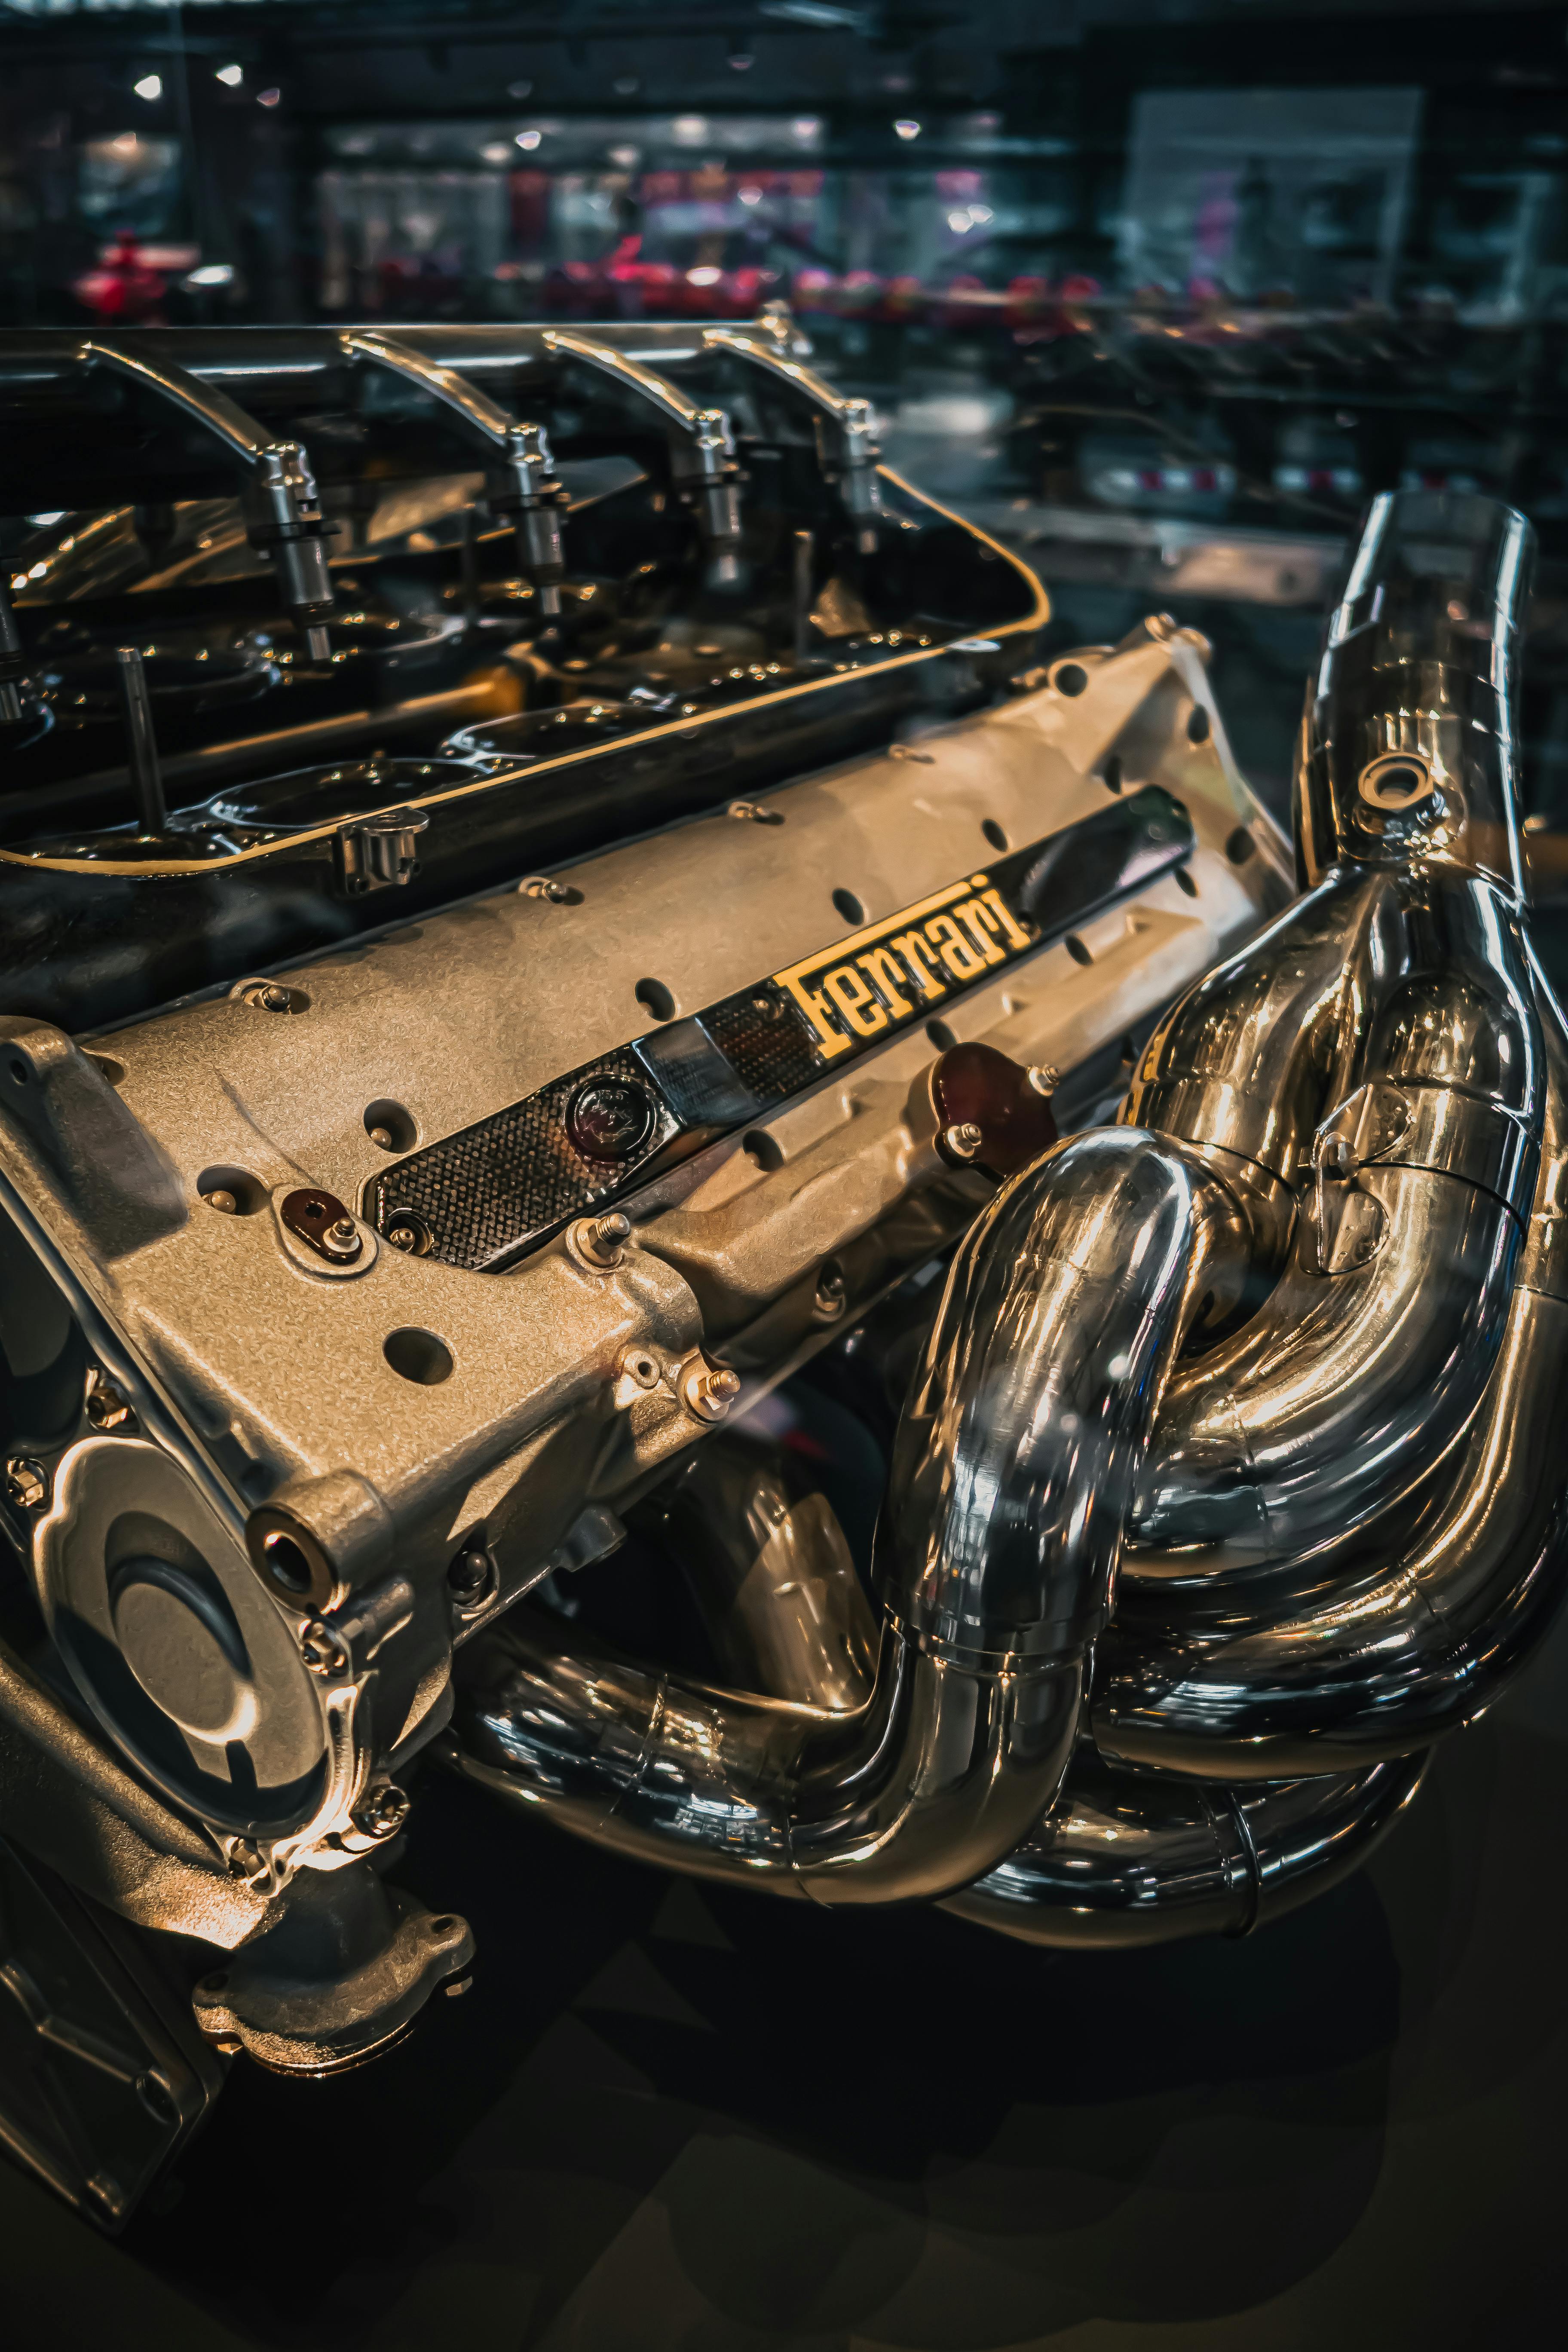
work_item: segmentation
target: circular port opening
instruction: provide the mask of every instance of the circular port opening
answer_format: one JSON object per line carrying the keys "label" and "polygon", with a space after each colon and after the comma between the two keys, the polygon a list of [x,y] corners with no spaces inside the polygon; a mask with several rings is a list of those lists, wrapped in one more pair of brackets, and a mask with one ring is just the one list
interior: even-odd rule
{"label": "circular port opening", "polygon": [[268,1196],[266,1187],[252,1173],[236,1166],[217,1164],[205,1169],[196,1179],[196,1192],[212,1210],[226,1214],[249,1215],[258,1213],[264,1206]]}
{"label": "circular port opening", "polygon": [[1358,788],[1362,798],[1376,808],[1399,813],[1433,794],[1433,779],[1425,765],[1415,759],[1395,756],[1370,766],[1360,778]]}
{"label": "circular port opening", "polygon": [[1010,846],[1009,838],[1004,827],[994,819],[988,817],[982,821],[981,829],[985,839],[994,849],[1005,853]]}
{"label": "circular port opening", "polygon": [[1081,695],[1089,683],[1089,672],[1079,664],[1067,661],[1056,671],[1052,682],[1058,692],[1070,698]]}
{"label": "circular port opening", "polygon": [[1114,793],[1119,793],[1122,791],[1124,779],[1124,769],[1122,761],[1119,755],[1113,753],[1107,757],[1100,771],[1102,780],[1109,790]]}
{"label": "circular port opening", "polygon": [[1198,886],[1188,867],[1179,865],[1174,870],[1174,878],[1177,886],[1188,898],[1196,898],[1199,894]]}
{"label": "circular port opening", "polygon": [[419,1385],[437,1385],[447,1379],[454,1370],[454,1360],[448,1347],[436,1335],[415,1327],[404,1327],[390,1333],[384,1343],[384,1354],[390,1368],[401,1377]]}
{"label": "circular port opening", "polygon": [[1079,935],[1068,934],[1064,943],[1069,955],[1080,965],[1089,966],[1094,961],[1092,951]]}
{"label": "circular port opening", "polygon": [[674,1017],[677,1009],[675,996],[666,984],[655,978],[642,978],[636,983],[635,995],[639,1004],[658,1022],[666,1022]]}
{"label": "circular port opening", "polygon": [[955,1034],[946,1022],[934,1017],[925,1023],[925,1033],[930,1042],[941,1051],[946,1052],[957,1043]]}
{"label": "circular port opening", "polygon": [[749,1130],[742,1138],[742,1149],[752,1164],[763,1172],[773,1172],[784,1165],[784,1152],[774,1138],[764,1129]]}
{"label": "circular port opening", "polygon": [[382,1150],[393,1153],[405,1153],[414,1149],[417,1139],[416,1122],[405,1108],[393,1098],[377,1098],[367,1106],[363,1114],[363,1125],[370,1140]]}
{"label": "circular port opening", "polygon": [[842,919],[852,926],[860,926],[866,921],[866,912],[863,903],[855,894],[845,888],[836,888],[832,895],[833,905]]}
{"label": "circular port opening", "polygon": [[1200,706],[1194,706],[1189,714],[1186,725],[1186,731],[1189,740],[1195,745],[1207,741],[1212,730],[1208,712]]}
{"label": "circular port opening", "polygon": [[1239,866],[1246,864],[1256,853],[1256,842],[1247,827],[1237,827],[1228,836],[1226,845],[1226,854],[1232,863]]}
{"label": "circular port opening", "polygon": [[279,1591],[291,1598],[310,1596],[315,1581],[310,1565],[300,1543],[283,1532],[273,1532],[266,1537],[263,1546],[263,1559],[268,1578]]}

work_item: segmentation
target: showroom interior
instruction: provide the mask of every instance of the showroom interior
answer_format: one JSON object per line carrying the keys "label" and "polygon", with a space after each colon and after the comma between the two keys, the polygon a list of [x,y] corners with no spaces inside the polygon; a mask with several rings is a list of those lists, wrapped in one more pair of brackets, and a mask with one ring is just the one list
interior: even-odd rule
{"label": "showroom interior", "polygon": [[572,2352],[1291,2352],[1303,2346],[1494,2347],[1544,2339],[1562,2302],[1559,1796],[1568,1801],[1568,8],[1542,0],[0,0],[0,2298],[17,2343],[390,2352],[437,2342]]}

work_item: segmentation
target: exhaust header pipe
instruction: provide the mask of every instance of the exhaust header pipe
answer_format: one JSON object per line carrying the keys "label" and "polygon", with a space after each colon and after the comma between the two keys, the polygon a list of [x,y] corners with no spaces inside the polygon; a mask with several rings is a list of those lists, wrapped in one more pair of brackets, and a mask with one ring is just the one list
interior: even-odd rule
{"label": "exhaust header pipe", "polygon": [[[574,1645],[555,1621],[517,1612],[463,1653],[451,1759],[468,1775],[601,1842],[667,1864],[835,1903],[926,1899],[1030,1941],[1111,1944],[1249,1927],[1352,1869],[1415,1790],[1430,1741],[1479,1712],[1526,1657],[1562,1594],[1568,1481],[1555,1437],[1568,1411],[1568,1035],[1527,946],[1516,800],[1518,642],[1533,543],[1524,519],[1487,499],[1400,493],[1374,502],[1307,703],[1296,783],[1297,904],[1172,1008],[1140,1056],[1118,1124],[1068,1138],[1005,1183],[960,1245],[901,1414],[875,1553],[884,1625],[868,1696],[841,1637],[764,1642],[763,1554],[705,1585],[719,1649],[780,1687],[730,1694]],[[826,1535],[803,1589],[842,1591],[842,1557]],[[805,1517],[774,1557],[800,1574]],[[721,1621],[743,1589],[750,1615],[738,1643]]]}

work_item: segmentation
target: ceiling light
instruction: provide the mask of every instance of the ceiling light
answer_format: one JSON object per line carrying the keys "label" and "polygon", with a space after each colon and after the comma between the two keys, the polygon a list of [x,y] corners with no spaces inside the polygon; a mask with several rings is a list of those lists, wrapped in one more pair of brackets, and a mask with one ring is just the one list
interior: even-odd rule
{"label": "ceiling light", "polygon": [[211,264],[199,267],[189,272],[184,282],[188,286],[196,288],[226,286],[233,282],[235,272],[231,265]]}
{"label": "ceiling light", "polygon": [[133,83],[133,92],[146,102],[153,102],[160,99],[163,93],[163,80],[157,73],[151,73]]}
{"label": "ceiling light", "polygon": [[531,95],[534,86],[532,79],[517,79],[508,85],[507,95],[515,100],[522,100]]}
{"label": "ceiling light", "polygon": [[684,115],[674,118],[671,128],[674,139],[679,143],[699,143],[708,137],[708,121],[702,115]]}
{"label": "ceiling light", "polygon": [[631,171],[640,160],[640,151],[636,145],[625,144],[611,147],[608,151],[608,160],[623,170]]}
{"label": "ceiling light", "polygon": [[494,165],[502,165],[510,160],[512,151],[509,143],[491,142],[483,145],[479,151],[482,160]]}
{"label": "ceiling light", "polygon": [[900,118],[893,122],[894,132],[903,141],[911,141],[920,135],[921,126],[919,121],[910,118]]}
{"label": "ceiling light", "polygon": [[821,118],[810,117],[800,117],[794,120],[791,125],[794,137],[802,142],[814,142],[819,135],[821,129]]}
{"label": "ceiling light", "polygon": [[701,265],[689,269],[686,274],[689,282],[694,286],[704,287],[718,284],[723,273],[718,267],[710,265]]}
{"label": "ceiling light", "polygon": [[627,97],[635,94],[640,89],[640,79],[635,76],[622,76],[615,80],[612,86],[615,94],[621,97]]}
{"label": "ceiling light", "polygon": [[244,68],[237,62],[216,68],[215,78],[230,88],[237,88],[242,84],[244,78]]}
{"label": "ceiling light", "polygon": [[959,209],[948,212],[947,224],[950,229],[955,233],[965,233],[973,224],[970,211]]}
{"label": "ceiling light", "polygon": [[755,205],[762,201],[763,192],[760,187],[753,185],[742,186],[738,192],[739,201],[747,205]]}
{"label": "ceiling light", "polygon": [[531,152],[537,149],[541,143],[542,134],[538,129],[526,129],[516,134],[515,142],[517,147],[526,152]]}
{"label": "ceiling light", "polygon": [[270,109],[279,105],[282,94],[280,89],[274,87],[258,92],[258,102],[265,108]]}

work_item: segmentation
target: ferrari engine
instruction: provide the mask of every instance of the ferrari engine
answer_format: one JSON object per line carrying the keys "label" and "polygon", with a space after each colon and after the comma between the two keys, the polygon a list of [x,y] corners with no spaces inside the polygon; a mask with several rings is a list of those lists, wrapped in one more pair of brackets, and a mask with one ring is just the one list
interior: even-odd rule
{"label": "ferrari engine", "polygon": [[1560,1584],[1563,1486],[1546,1436],[1563,1388],[1562,1025],[1524,936],[1510,708],[1529,527],[1489,501],[1408,494],[1375,507],[1307,705],[1294,855],[1231,761],[1197,635],[1153,614],[1121,644],[1039,656],[1047,596],[1018,560],[879,467],[869,411],[824,383],[784,315],[742,329],[268,331],[4,339],[10,508],[18,508],[0,614],[0,1381],[8,1562],[0,1612],[0,1959],[42,2057],[0,2083],[0,2133],[64,2193],[114,2227],[201,2120],[234,2057],[321,2074],[386,2049],[476,1962],[460,1908],[433,1914],[396,1884],[401,1832],[430,1769],[458,1772],[508,1841],[502,1801],[650,1861],[827,1905],[928,1900],[1035,1940],[1114,1943],[1247,1926],[1352,1869],[1414,1790],[1431,1739],[1475,1712],[1527,1653]]}

